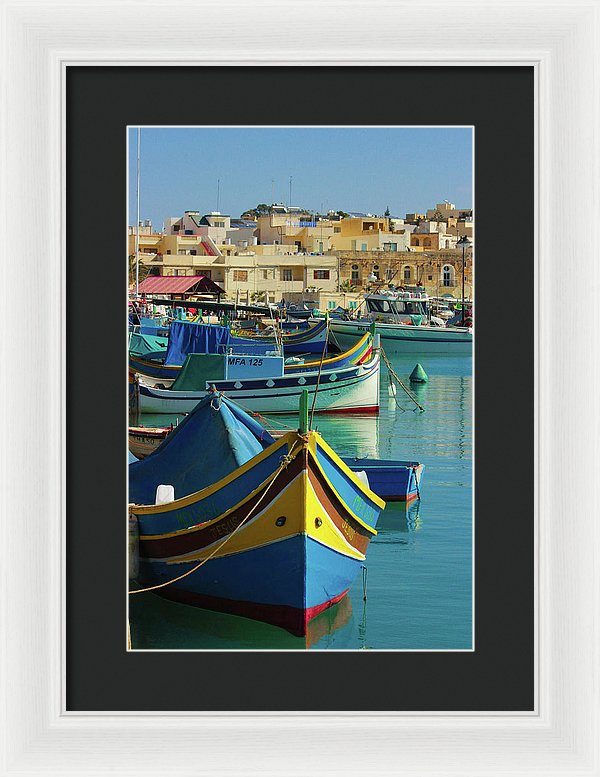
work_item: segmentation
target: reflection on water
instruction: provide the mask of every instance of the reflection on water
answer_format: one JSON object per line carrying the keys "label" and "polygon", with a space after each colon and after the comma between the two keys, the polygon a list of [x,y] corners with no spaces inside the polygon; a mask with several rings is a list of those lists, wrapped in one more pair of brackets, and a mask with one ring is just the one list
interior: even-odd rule
{"label": "reflection on water", "polygon": [[393,533],[398,532],[405,533],[419,531],[421,527],[421,520],[420,516],[421,506],[421,501],[418,499],[407,504],[406,502],[390,502],[386,504],[386,508],[381,514],[377,525],[378,537],[384,536],[388,533]]}
{"label": "reflection on water", "polygon": [[283,629],[246,618],[206,610],[170,601],[152,593],[129,598],[132,648],[149,650],[164,649],[195,649],[206,648],[214,650],[235,648],[255,650],[266,649],[282,649],[303,650],[308,648],[323,649],[332,648],[341,649],[351,647],[348,643],[349,631],[346,638],[336,636],[336,632],[352,620],[352,602],[348,596],[316,617],[309,623],[307,637],[296,637]]}

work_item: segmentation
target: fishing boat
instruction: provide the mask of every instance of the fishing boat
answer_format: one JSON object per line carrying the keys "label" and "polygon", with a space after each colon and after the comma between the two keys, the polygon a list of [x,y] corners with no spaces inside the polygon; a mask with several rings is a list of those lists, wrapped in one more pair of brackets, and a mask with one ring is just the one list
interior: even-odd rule
{"label": "fishing boat", "polygon": [[169,389],[150,385],[141,378],[139,385],[139,407],[142,412],[178,414],[191,412],[198,402],[206,396],[211,386],[252,412],[267,413],[296,413],[300,395],[304,389],[308,390],[312,402],[316,391],[315,412],[344,413],[377,413],[379,409],[379,386],[380,364],[379,349],[375,347],[367,361],[333,370],[314,370],[292,374],[285,374],[283,357],[251,357],[228,355],[224,359],[218,355],[189,354],[183,368]]}
{"label": "fishing boat", "polygon": [[280,344],[285,353],[323,353],[327,346],[328,336],[328,317],[308,322],[308,326],[302,326],[293,331],[282,331],[276,326],[270,326],[263,330],[255,331],[244,329],[244,337],[255,343],[267,344],[273,347]]}
{"label": "fishing boat", "polygon": [[364,563],[369,542],[376,534],[376,523],[385,503],[362,482],[308,423],[309,394],[302,393],[300,427],[276,441],[248,415],[222,395],[212,391],[166,439],[158,450],[143,460],[129,464],[129,513],[139,524],[139,585],[175,601],[260,620],[286,629],[297,636],[307,635],[309,621],[344,598]]}
{"label": "fishing boat", "polygon": [[416,291],[390,291],[363,295],[366,312],[362,318],[346,320],[330,319],[329,324],[331,342],[342,350],[349,348],[375,323],[375,331],[380,335],[382,346],[387,353],[452,354],[472,354],[472,327],[446,326],[444,320],[430,316],[427,293]]}
{"label": "fishing boat", "polygon": [[356,473],[360,473],[366,480],[371,489],[387,502],[410,502],[420,497],[420,490],[424,464],[415,461],[395,460],[387,460],[371,458],[349,458],[343,457],[343,461]]}
{"label": "fishing boat", "polygon": [[[360,364],[366,361],[371,357],[373,345],[373,338],[371,333],[367,332],[345,352],[318,359],[307,359],[299,357],[288,357],[284,363],[284,373],[289,375],[321,369],[326,371],[335,370],[354,364]],[[177,365],[168,365],[148,357],[135,354],[130,350],[129,359],[129,369],[145,378],[158,380],[166,388],[171,386],[183,368]],[[247,356],[251,355],[242,350],[235,350],[235,354]],[[228,357],[234,353],[233,348],[227,352]],[[194,353],[204,353],[204,351],[194,351]],[[264,355],[270,355],[267,350]],[[226,360],[224,353],[222,359]]]}
{"label": "fishing boat", "polygon": [[164,440],[173,428],[171,424],[169,427],[153,427],[129,426],[128,433],[128,439],[129,451],[138,459],[142,459],[154,452]]}

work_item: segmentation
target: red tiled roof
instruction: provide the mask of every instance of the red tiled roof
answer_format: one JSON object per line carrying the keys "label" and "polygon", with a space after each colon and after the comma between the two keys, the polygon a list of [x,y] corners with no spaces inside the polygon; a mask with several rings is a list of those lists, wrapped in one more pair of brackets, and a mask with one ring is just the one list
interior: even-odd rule
{"label": "red tiled roof", "polygon": [[139,286],[139,292],[143,294],[166,294],[203,293],[224,294],[224,290],[215,283],[205,276],[148,276]]}

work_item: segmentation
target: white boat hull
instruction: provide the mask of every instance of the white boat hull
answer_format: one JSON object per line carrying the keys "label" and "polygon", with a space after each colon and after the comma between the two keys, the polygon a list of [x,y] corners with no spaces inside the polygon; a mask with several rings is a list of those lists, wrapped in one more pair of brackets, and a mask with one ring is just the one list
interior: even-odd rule
{"label": "white boat hull", "polygon": [[[314,412],[345,413],[374,413],[379,411],[379,380],[380,368],[378,353],[370,362],[337,371],[323,372],[320,378]],[[312,407],[318,373],[305,373],[297,376],[287,376],[270,379],[271,386],[259,385],[260,381],[223,381],[214,383],[217,390],[236,402],[245,410],[262,413],[298,413],[300,396],[304,388],[309,391],[309,406]],[[140,408],[142,412],[175,414],[190,412],[200,400],[206,396],[209,386],[203,391],[193,392],[151,388],[140,384]]]}
{"label": "white boat hull", "polygon": [[[376,333],[380,335],[382,347],[387,354],[453,354],[468,355],[472,354],[472,330],[465,328],[450,328],[391,324],[376,322]],[[330,324],[331,340],[342,350],[347,350],[370,329],[371,323],[367,322],[338,321],[332,320]]]}

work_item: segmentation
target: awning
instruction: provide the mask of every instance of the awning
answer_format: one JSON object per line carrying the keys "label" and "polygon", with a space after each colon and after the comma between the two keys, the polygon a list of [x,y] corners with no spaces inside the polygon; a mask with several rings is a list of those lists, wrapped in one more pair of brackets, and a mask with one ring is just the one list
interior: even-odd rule
{"label": "awning", "polygon": [[139,284],[139,293],[144,294],[212,294],[219,295],[226,294],[224,290],[210,279],[205,276],[148,276],[143,282]]}

